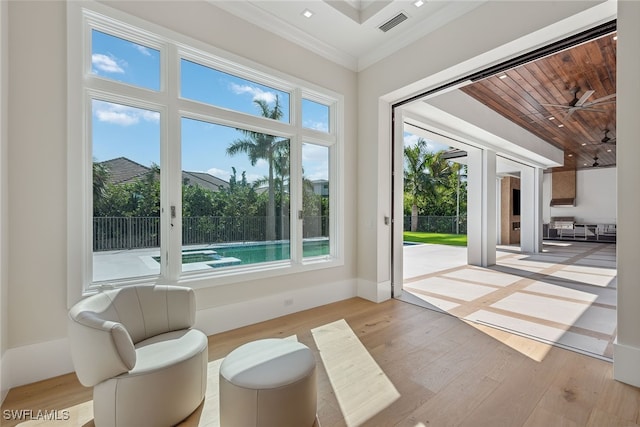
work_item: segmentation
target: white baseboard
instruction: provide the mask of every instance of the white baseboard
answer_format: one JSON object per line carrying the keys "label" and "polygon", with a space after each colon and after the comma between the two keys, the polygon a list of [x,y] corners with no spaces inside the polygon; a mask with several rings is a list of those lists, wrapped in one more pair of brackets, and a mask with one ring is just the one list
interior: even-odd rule
{"label": "white baseboard", "polygon": [[370,281],[359,279],[357,287],[357,296],[371,301],[377,303],[385,301],[391,298],[391,281],[380,282],[378,283]]}
{"label": "white baseboard", "polygon": [[282,316],[357,296],[355,280],[351,281],[329,283],[318,286],[310,287],[242,302],[200,310],[196,314],[196,327],[209,335],[215,334],[272,319]]}
{"label": "white baseboard", "polygon": [[8,372],[9,376],[8,380],[10,388],[73,372],[73,366],[72,364],[68,339],[66,338],[8,349],[5,354],[3,362],[4,372]]}
{"label": "white baseboard", "polygon": [[[257,299],[196,311],[196,327],[209,335],[241,327],[356,296],[356,286],[354,280],[319,285]],[[71,358],[68,339],[66,338],[8,349],[1,361],[3,374],[1,379],[3,399],[10,388],[11,388],[69,373],[74,371]]]}
{"label": "white baseboard", "polygon": [[613,365],[614,371],[613,373],[614,379],[636,387],[640,387],[640,348],[624,345],[617,342],[614,343],[614,361]]}

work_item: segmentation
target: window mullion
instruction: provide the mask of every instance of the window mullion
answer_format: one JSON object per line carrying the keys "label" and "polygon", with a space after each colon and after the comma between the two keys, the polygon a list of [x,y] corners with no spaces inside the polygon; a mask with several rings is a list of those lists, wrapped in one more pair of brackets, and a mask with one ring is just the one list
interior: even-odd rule
{"label": "window mullion", "polygon": [[223,108],[205,104],[195,101],[183,99],[178,99],[178,103],[181,113],[185,117],[205,121],[227,126],[247,129],[253,131],[267,133],[274,135],[286,137],[292,133],[295,127],[290,124],[275,121],[230,110]]}
{"label": "window mullion", "polygon": [[330,252],[334,258],[342,259],[344,255],[344,231],[343,226],[345,217],[344,206],[345,202],[344,195],[345,182],[344,165],[344,122],[338,119],[342,117],[344,113],[342,110],[343,106],[343,102],[334,102],[330,109],[330,114],[331,128],[338,142],[329,148],[329,164],[330,188],[329,201],[331,214],[330,217],[329,236],[330,242]]}
{"label": "window mullion", "polygon": [[292,100],[292,114],[291,118],[296,130],[295,136],[291,139],[290,154],[290,179],[291,229],[291,256],[293,264],[301,264],[303,256],[302,238],[303,222],[299,215],[303,208],[302,203],[302,120],[300,112],[302,97],[300,89],[296,89],[293,93]]}
{"label": "window mullion", "polygon": [[165,268],[162,275],[164,279],[170,282],[178,282],[182,267],[181,254],[182,238],[181,161],[181,146],[180,115],[178,106],[179,88],[179,58],[176,47],[170,44],[166,50],[165,61],[163,65],[164,77],[163,81],[167,102],[167,110],[166,125],[163,129],[162,168],[166,173],[162,174],[163,179],[162,186],[162,218],[164,222],[163,232],[164,236],[161,247],[165,263]]}

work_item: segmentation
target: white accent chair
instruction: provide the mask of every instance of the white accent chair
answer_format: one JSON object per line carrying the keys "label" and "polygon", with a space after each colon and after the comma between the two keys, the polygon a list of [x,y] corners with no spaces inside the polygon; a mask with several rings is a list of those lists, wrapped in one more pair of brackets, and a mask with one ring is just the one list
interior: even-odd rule
{"label": "white accent chair", "polygon": [[194,411],[204,399],[207,381],[208,343],[206,335],[200,331],[192,328],[195,322],[195,295],[192,289],[175,286],[140,285],[107,290],[81,300],[69,312],[69,338],[73,363],[79,380],[84,386],[93,387],[94,422],[97,427],[155,427],[175,425]]}

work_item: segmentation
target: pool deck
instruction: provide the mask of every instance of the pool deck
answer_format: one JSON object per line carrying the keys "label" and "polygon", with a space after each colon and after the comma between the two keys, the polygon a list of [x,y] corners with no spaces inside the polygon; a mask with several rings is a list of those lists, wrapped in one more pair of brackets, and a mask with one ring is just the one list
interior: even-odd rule
{"label": "pool deck", "polygon": [[[113,281],[135,277],[150,277],[160,275],[160,263],[155,259],[161,257],[159,248],[144,249],[124,250],[99,252],[95,253],[93,263],[93,278],[94,282],[106,282]],[[187,272],[210,269],[214,266],[224,266],[236,264],[241,262],[238,258],[230,257],[222,257],[222,259],[199,262],[183,263],[182,268],[183,272]],[[183,249],[193,252],[216,251],[209,245],[188,246]]]}
{"label": "pool deck", "polygon": [[[136,249],[95,252],[93,260],[93,282],[112,282],[125,279],[151,277],[160,275],[160,264],[157,260],[161,257],[160,248],[148,248],[146,249]],[[260,246],[289,245],[289,240],[277,240],[268,242],[262,241],[230,242],[226,243],[204,244],[183,246],[183,253],[199,254],[212,253],[224,253],[224,249],[239,249]],[[242,263],[241,259],[231,256],[224,256],[219,259],[213,259],[200,262],[190,262],[182,264],[182,272],[192,272],[224,267]],[[302,243],[313,245],[319,242],[328,242],[328,238],[324,237],[305,238]]]}

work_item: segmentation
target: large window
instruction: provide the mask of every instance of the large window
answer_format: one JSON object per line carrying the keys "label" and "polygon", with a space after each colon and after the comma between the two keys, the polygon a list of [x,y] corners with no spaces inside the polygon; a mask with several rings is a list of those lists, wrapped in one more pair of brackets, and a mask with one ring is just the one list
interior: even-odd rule
{"label": "large window", "polygon": [[123,285],[145,281],[182,282],[210,284],[234,282],[245,273],[253,276],[282,274],[338,264],[340,251],[338,185],[341,175],[335,165],[339,164],[341,97],[277,73],[231,61],[211,47],[145,23],[126,24],[127,17],[118,13],[118,20],[105,16],[116,13],[101,5],[91,5],[91,10],[72,4],[69,19],[75,22],[69,33],[69,116],[84,118],[70,122],[69,170],[69,261],[79,273],[71,275],[83,291],[94,285]]}
{"label": "large window", "polygon": [[[290,259],[290,204],[289,185],[290,139],[253,131],[184,118],[182,122],[182,234],[183,254],[182,271],[189,271]],[[215,176],[222,176],[226,181],[220,182],[217,189],[209,184]],[[278,108],[275,103],[271,108]]]}

